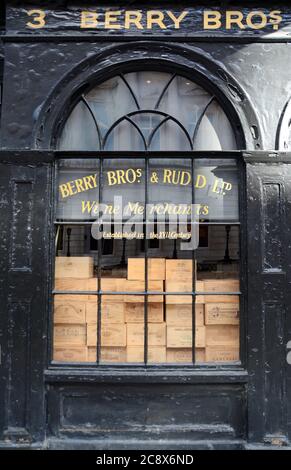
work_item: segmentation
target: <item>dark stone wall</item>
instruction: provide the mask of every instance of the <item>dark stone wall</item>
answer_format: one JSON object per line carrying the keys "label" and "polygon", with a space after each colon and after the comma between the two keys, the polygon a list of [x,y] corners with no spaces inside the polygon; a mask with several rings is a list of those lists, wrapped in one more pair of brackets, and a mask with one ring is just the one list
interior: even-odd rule
{"label": "dark stone wall", "polygon": [[[82,71],[82,62],[87,60],[91,55],[98,64],[98,55],[102,50],[115,45],[106,43],[70,42],[65,43],[61,41],[57,43],[47,42],[33,43],[29,42],[5,43],[5,55],[2,115],[1,127],[2,131],[2,149],[28,149],[33,147],[33,130],[43,105],[49,96],[62,80],[78,65]],[[192,45],[196,52],[213,63],[213,68],[227,71],[239,85],[253,107],[256,114],[262,139],[262,150],[268,150],[275,149],[279,122],[287,101],[291,95],[291,79],[289,69],[286,65],[291,62],[291,44],[287,43],[228,44],[222,43],[200,43]],[[185,45],[179,44],[181,51]],[[191,48],[190,44],[185,44],[186,48]],[[168,47],[165,43],[165,54]],[[234,94],[233,99],[238,99]]]}

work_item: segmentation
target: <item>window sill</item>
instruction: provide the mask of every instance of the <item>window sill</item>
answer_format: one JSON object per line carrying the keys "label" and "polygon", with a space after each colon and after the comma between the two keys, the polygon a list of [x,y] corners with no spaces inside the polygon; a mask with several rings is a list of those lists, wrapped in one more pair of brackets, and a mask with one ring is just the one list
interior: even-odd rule
{"label": "window sill", "polygon": [[175,384],[179,383],[184,384],[205,384],[248,383],[248,372],[240,366],[231,365],[232,368],[225,366],[208,368],[194,369],[186,366],[177,368],[171,368],[139,367],[110,367],[95,369],[68,367],[59,367],[53,366],[45,371],[45,381],[48,383],[126,383],[130,384],[137,383],[152,383]]}

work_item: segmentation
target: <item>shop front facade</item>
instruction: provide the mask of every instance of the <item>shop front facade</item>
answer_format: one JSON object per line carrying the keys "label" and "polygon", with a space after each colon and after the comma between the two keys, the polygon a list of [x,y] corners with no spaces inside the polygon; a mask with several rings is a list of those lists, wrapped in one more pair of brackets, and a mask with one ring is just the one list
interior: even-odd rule
{"label": "shop front facade", "polygon": [[264,6],[237,2],[231,9],[214,2],[189,6],[187,2],[131,3],[130,7],[114,1],[99,4],[75,2],[19,2],[10,0],[3,6],[1,44],[1,149],[0,153],[1,221],[0,329],[1,337],[0,411],[0,447],[67,449],[239,449],[289,445],[291,430],[291,322],[290,318],[291,174],[291,147],[290,8],[287,4]]}

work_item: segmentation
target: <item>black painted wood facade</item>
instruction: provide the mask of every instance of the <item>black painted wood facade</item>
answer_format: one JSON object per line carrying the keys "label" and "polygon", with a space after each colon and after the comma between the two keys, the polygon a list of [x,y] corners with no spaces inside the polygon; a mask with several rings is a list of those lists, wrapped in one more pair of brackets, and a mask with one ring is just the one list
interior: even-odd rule
{"label": "black painted wood facade", "polygon": [[[0,342],[1,349],[0,378],[0,448],[24,447],[119,449],[142,449],[245,448],[266,445],[287,446],[291,440],[291,365],[287,363],[288,343],[291,339],[291,156],[286,149],[287,127],[291,117],[286,116],[291,91],[290,60],[290,6],[274,4],[271,10],[285,10],[284,27],[281,31],[235,31],[206,32],[199,29],[191,35],[189,22],[179,31],[135,33],[122,30],[113,35],[89,31],[76,31],[76,9],[79,2],[58,2],[58,12],[50,15],[50,23],[46,31],[25,29],[24,13],[27,9],[40,8],[37,1],[7,1],[0,46],[2,93],[1,110],[0,195],[1,218],[0,257]],[[242,292],[241,365],[194,368],[125,367],[77,368],[59,367],[50,365],[52,268],[53,264],[53,209],[54,165],[59,156],[55,144],[59,130],[81,90],[119,70],[127,70],[133,67],[181,71],[214,92],[229,110],[241,140],[241,150],[236,153],[240,163],[242,186],[241,204],[242,240]],[[46,2],[47,13],[57,8],[54,2]],[[169,9],[172,3],[160,1],[159,9]],[[67,24],[61,28],[59,18],[65,18]],[[130,9],[138,9],[137,2],[131,2]],[[204,9],[202,1],[195,14]],[[108,4],[116,7],[118,1]]]}

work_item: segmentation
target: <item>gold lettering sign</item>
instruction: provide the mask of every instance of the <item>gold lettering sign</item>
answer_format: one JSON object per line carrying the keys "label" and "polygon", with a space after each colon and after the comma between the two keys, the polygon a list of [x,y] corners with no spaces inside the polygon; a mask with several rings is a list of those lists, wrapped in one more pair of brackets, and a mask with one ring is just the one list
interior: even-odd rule
{"label": "gold lettering sign", "polygon": [[61,195],[63,199],[77,194],[83,192],[93,189],[97,187],[97,174],[86,176],[85,177],[70,181],[60,185],[59,188]]}
{"label": "gold lettering sign", "polygon": [[[156,171],[152,171],[149,176],[149,184],[156,184],[174,186],[192,186],[192,176],[190,171],[173,169],[169,168],[164,168],[159,175]],[[61,200],[98,187],[98,175],[95,173],[65,182],[59,185],[59,189]],[[124,170],[125,169],[111,170],[104,172],[105,181],[109,187],[137,184],[141,184],[141,179],[143,175],[143,170],[139,168],[131,168]],[[222,179],[215,177],[211,184],[211,192],[224,196],[225,194],[233,189],[233,184]],[[205,175],[199,173],[195,176],[194,187],[199,190],[204,189],[209,184]],[[89,211],[91,212],[94,208],[94,200],[92,204],[88,201],[82,201],[82,212]]]}
{"label": "gold lettering sign", "polygon": [[[195,33],[195,28],[201,29],[198,25],[202,24],[202,29],[206,31],[224,30],[229,31],[238,29],[243,30],[261,30],[267,27],[272,27],[273,30],[278,30],[283,18],[281,10],[248,10],[233,10],[207,9],[203,10],[199,9],[192,9],[177,11],[170,10],[146,9],[131,10],[123,9],[99,8],[95,9],[67,11],[71,14],[77,17],[80,30],[102,30],[106,31],[119,30],[151,30],[155,31],[176,30],[180,30],[187,20],[187,31]],[[42,29],[47,27],[54,22],[54,16],[50,12],[43,9],[26,10],[27,18],[26,27],[30,29]]]}
{"label": "gold lettering sign", "polygon": [[31,21],[27,22],[27,26],[32,29],[40,29],[44,27],[45,27],[46,23],[45,18],[46,18],[46,14],[43,10],[37,9],[33,9],[35,10],[29,10],[26,14],[30,17],[32,17]]}
{"label": "gold lettering sign", "polygon": [[268,24],[272,25],[274,30],[278,30],[280,22],[282,21],[281,11],[277,10],[272,11],[268,14],[258,10],[247,13],[246,14],[240,11],[227,10],[225,13],[225,20],[223,20],[223,14],[218,10],[211,10],[209,11],[204,11],[203,16],[203,28],[207,30],[215,30],[223,28],[229,30],[236,27],[242,30],[247,28],[257,30],[265,28]]}

